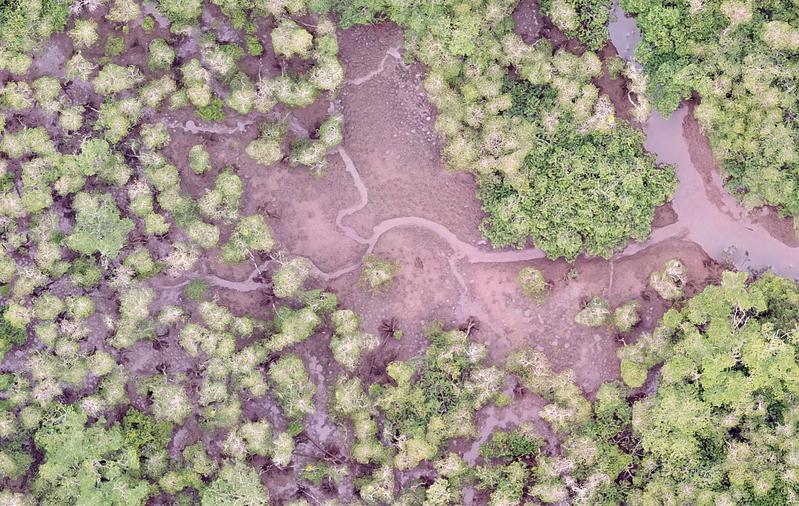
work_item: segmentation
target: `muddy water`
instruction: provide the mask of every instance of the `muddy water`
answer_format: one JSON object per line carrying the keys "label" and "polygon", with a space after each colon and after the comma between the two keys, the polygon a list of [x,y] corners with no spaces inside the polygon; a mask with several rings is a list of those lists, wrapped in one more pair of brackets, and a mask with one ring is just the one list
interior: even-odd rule
{"label": "muddy water", "polygon": [[[691,156],[697,143],[708,142],[702,136],[688,135],[689,105],[684,103],[668,119],[655,112],[645,126],[646,139],[645,148],[656,156],[659,162],[672,164],[676,167],[679,183],[671,206],[679,217],[674,224],[655,230],[649,241],[628,246],[621,255],[626,256],[673,237],[690,240],[700,245],[708,255],[719,261],[732,262],[740,269],[755,270],[771,269],[778,274],[799,279],[799,249],[794,244],[787,244],[771,234],[762,224],[754,221],[743,208],[723,187],[717,170],[712,171],[712,178],[703,178]],[[633,19],[626,17],[616,1],[614,5],[614,19],[610,24],[610,38],[622,57],[632,60],[640,35]]]}
{"label": "muddy water", "polygon": [[628,61],[633,59],[635,50],[641,38],[640,33],[637,28],[635,18],[627,16],[619,4],[619,0],[614,0],[609,24],[610,38],[620,57]]}

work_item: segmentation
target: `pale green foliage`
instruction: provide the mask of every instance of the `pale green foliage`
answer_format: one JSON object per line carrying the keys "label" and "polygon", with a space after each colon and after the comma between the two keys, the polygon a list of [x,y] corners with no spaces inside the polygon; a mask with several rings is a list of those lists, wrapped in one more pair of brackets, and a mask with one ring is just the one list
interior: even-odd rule
{"label": "pale green foliage", "polygon": [[36,318],[40,320],[55,320],[57,316],[63,312],[66,306],[62,300],[50,292],[44,292],[35,299],[33,303],[33,313]]}
{"label": "pale green foliage", "polygon": [[89,318],[95,311],[95,304],[91,297],[84,295],[80,295],[76,296],[71,296],[66,298],[66,309],[69,316],[75,320]]}
{"label": "pale green foliage", "polygon": [[96,43],[99,37],[97,33],[97,22],[90,18],[85,19],[75,19],[73,27],[68,33],[76,48],[83,48],[91,46]]}
{"label": "pale green foliage", "polygon": [[157,123],[155,124],[145,124],[141,125],[140,132],[142,143],[147,149],[154,150],[158,150],[167,146],[170,140],[170,136],[166,127],[163,123]]}
{"label": "pale green foliage", "polygon": [[134,20],[140,16],[141,10],[136,0],[113,0],[111,7],[106,17],[108,20],[120,23],[127,23]]}
{"label": "pale green foliage", "polygon": [[37,79],[33,82],[34,96],[40,108],[50,114],[58,112],[63,107],[62,89],[58,80],[48,76],[44,76]]}
{"label": "pale green foliage", "polygon": [[327,162],[326,158],[327,150],[326,146],[320,141],[311,139],[298,139],[293,143],[289,158],[289,162],[291,166],[303,165],[311,168],[313,173],[319,175],[323,174],[327,167]]}
{"label": "pale green foliage", "polygon": [[55,146],[45,130],[39,126],[35,128],[24,128],[14,133],[6,133],[0,140],[0,150],[9,157],[16,159],[32,153],[41,156],[52,155],[56,153]]}
{"label": "pale green foliage", "polygon": [[663,298],[667,300],[675,300],[683,297],[683,287],[687,281],[687,270],[683,263],[677,259],[673,259],[666,262],[661,270],[654,272],[650,275],[649,282],[650,286]]}
{"label": "pale green foliage", "polygon": [[389,449],[383,445],[377,438],[377,426],[373,417],[376,413],[372,401],[363,390],[360,379],[339,377],[334,390],[330,405],[331,412],[335,417],[349,419],[353,425],[356,440],[352,448],[352,456],[356,462],[363,464],[385,462],[389,455]]}
{"label": "pale green foliage", "polygon": [[119,217],[119,210],[110,195],[104,194],[85,193],[81,192],[74,197],[73,208],[76,213],[76,223],[72,232],[67,238],[67,246],[74,250],[87,255],[97,252],[104,256],[112,259],[116,257],[123,246],[129,233],[133,228],[132,220]]}
{"label": "pale green foliage", "polygon": [[576,314],[574,321],[580,325],[591,327],[598,327],[606,324],[611,316],[611,313],[609,305],[607,301],[599,297],[593,297],[581,311]]}
{"label": "pale green foliage", "polygon": [[309,307],[305,307],[297,310],[293,310],[288,307],[283,306],[278,309],[275,315],[275,324],[277,332],[272,336],[267,345],[268,349],[272,352],[276,352],[301,342],[310,337],[313,333],[321,324],[322,320],[313,308]]}
{"label": "pale green foliage", "polygon": [[631,301],[615,309],[613,317],[613,324],[615,328],[621,332],[628,332],[639,323],[640,319],[639,313],[640,303],[637,301]]}
{"label": "pale green foliage", "polygon": [[229,82],[238,69],[238,63],[244,53],[240,46],[233,44],[221,44],[211,43],[205,45],[202,50],[203,64],[207,68],[221,80],[225,82]]}
{"label": "pale green foliage", "polygon": [[500,393],[504,386],[504,379],[500,370],[480,366],[486,355],[485,345],[471,342],[466,333],[459,330],[444,331],[440,326],[433,326],[426,331],[430,344],[422,360],[419,375],[415,374],[414,362],[392,362],[386,370],[393,382],[375,391],[375,401],[386,419],[384,427],[401,435],[395,439],[394,465],[401,470],[413,468],[421,462],[435,459],[441,445],[450,439],[460,437],[472,437],[475,433],[473,413]]}
{"label": "pale green foliage", "polygon": [[363,354],[372,350],[378,345],[379,341],[375,336],[362,331],[360,327],[360,320],[357,314],[350,310],[338,310],[330,316],[336,331],[330,339],[330,347],[336,361],[348,370],[353,372],[359,365]]}
{"label": "pale green foliage", "polygon": [[210,73],[204,68],[196,58],[181,66],[181,71],[183,79],[183,83],[186,87],[186,97],[191,104],[198,108],[207,106],[211,103],[212,91],[210,87]]}
{"label": "pale green foliage", "polygon": [[376,255],[372,254],[364,257],[362,261],[362,267],[360,281],[365,287],[373,291],[380,291],[385,289],[390,285],[400,269],[399,265],[389,260],[385,260]]}
{"label": "pale green foliage", "polygon": [[223,464],[217,476],[201,493],[201,506],[269,506],[269,495],[267,490],[261,483],[259,473],[245,463],[238,461]]}
{"label": "pale green foliage", "polygon": [[336,91],[344,81],[344,70],[337,57],[334,55],[332,56],[323,56],[318,58],[314,66],[311,70],[309,79],[310,83],[320,90],[325,91]]}
{"label": "pale green foliage", "polygon": [[794,91],[799,81],[794,68],[799,45],[799,25],[795,3],[774,1],[756,2],[709,0],[672,3],[659,0],[625,0],[620,3],[626,11],[636,16],[642,39],[635,58],[643,64],[648,78],[647,92],[658,109],[665,114],[673,112],[683,100],[698,94],[698,104],[692,111],[702,130],[708,137],[726,186],[749,209],[770,204],[796,220],[799,213],[798,185],[799,147],[795,117],[799,108]]}
{"label": "pale green foliage", "polygon": [[227,243],[222,246],[221,253],[221,257],[225,262],[234,263],[240,262],[249,256],[257,252],[269,252],[274,248],[275,244],[270,227],[261,215],[250,215],[240,219],[236,225]]}
{"label": "pale green foliage", "polygon": [[260,164],[266,166],[271,165],[281,160],[283,156],[282,147],[283,140],[287,131],[285,124],[277,122],[266,122],[261,127],[261,133],[260,137],[250,142],[246,148],[246,153],[254,160]]}
{"label": "pale green foliage", "polygon": [[527,349],[512,353],[508,358],[506,366],[509,371],[517,374],[531,392],[543,398],[549,403],[540,412],[540,416],[551,425],[556,432],[567,433],[589,420],[591,415],[591,406],[573,380],[573,373],[569,370],[557,373],[552,370],[550,362],[542,352],[532,349]]}
{"label": "pale green foliage", "polygon": [[241,179],[234,171],[231,167],[227,167],[217,175],[214,184],[214,189],[206,191],[198,201],[198,209],[203,216],[208,219],[219,220],[225,222],[231,222],[237,219],[239,215],[239,209],[240,199],[244,189],[244,185]]}
{"label": "pale green foliage", "polygon": [[90,80],[91,76],[96,68],[95,64],[85,58],[81,53],[77,53],[68,60],[66,64],[66,74],[67,78],[88,82]]}
{"label": "pale green foliage", "polygon": [[318,96],[320,90],[310,81],[302,76],[283,75],[274,79],[274,96],[276,100],[290,108],[299,108],[308,106],[314,103]]}
{"label": "pale green foliage", "polygon": [[660,382],[656,394],[635,403],[631,424],[641,437],[641,444],[653,472],[642,485],[641,498],[662,501],[677,495],[691,502],[701,502],[703,496],[734,494],[743,503],[785,503],[785,494],[792,490],[796,463],[790,455],[795,451],[795,425],[799,415],[793,405],[784,401],[794,397],[794,379],[799,370],[794,350],[799,292],[795,283],[767,274],[747,287],[747,273],[724,272],[721,286],[710,286],[690,300],[682,310],[668,312],[663,321],[664,331],[673,345],[667,353],[637,343],[631,346],[644,356],[659,352],[661,356],[644,365],[665,362],[660,371]]}
{"label": "pale green foliage", "polygon": [[34,104],[34,99],[32,90],[29,84],[23,81],[11,81],[2,88],[2,95],[0,95],[0,104],[5,108],[15,111],[22,111],[31,108]]}
{"label": "pale green foliage", "polygon": [[[119,304],[120,318],[116,325],[115,333],[109,343],[118,348],[128,348],[140,340],[150,338],[153,333],[153,326],[150,318],[149,305],[153,301],[155,294],[152,288],[141,286],[134,286],[122,291],[119,297]],[[130,269],[130,275],[134,270]]]}
{"label": "pale green foliage", "polygon": [[388,465],[383,465],[373,471],[372,475],[369,480],[362,483],[359,490],[359,494],[362,500],[368,505],[390,504],[394,498],[395,480],[393,469]]}
{"label": "pale green foliage", "polygon": [[196,174],[200,175],[211,169],[210,161],[210,157],[208,152],[202,144],[193,146],[188,152],[190,168]]}
{"label": "pale green foliage", "polygon": [[648,120],[651,115],[652,106],[646,94],[648,86],[648,78],[644,72],[634,62],[628,62],[625,67],[623,73],[627,79],[628,97],[632,106],[631,113],[636,120],[643,123]]}
{"label": "pale green foliage", "polygon": [[231,91],[226,101],[226,105],[243,115],[249,114],[255,106],[257,98],[257,92],[255,87],[245,73],[240,72],[233,76],[230,83]]}
{"label": "pale green foliage", "polygon": [[310,167],[315,175],[321,175],[326,171],[328,163],[326,157],[327,153],[341,143],[343,139],[343,117],[338,114],[332,115],[321,124],[317,132],[317,139],[310,139],[302,138],[298,139],[293,142],[289,160],[290,166],[302,165]]}
{"label": "pale green foliage", "polygon": [[185,228],[187,237],[203,249],[210,249],[216,246],[219,240],[219,228],[212,224],[206,223],[198,219],[195,219],[187,224]]}
{"label": "pale green foliage", "polygon": [[275,54],[286,58],[290,58],[295,55],[304,58],[308,57],[313,44],[313,35],[290,19],[285,18],[281,20],[277,26],[271,33],[272,44]]}
{"label": "pale green foliage", "polygon": [[603,47],[608,37],[607,27],[611,5],[610,0],[543,0],[541,4],[543,14],[549,17],[553,24],[571,38],[577,38],[591,49],[597,50]]}
{"label": "pale green foliage", "polygon": [[167,272],[172,276],[178,276],[191,269],[199,258],[200,252],[195,248],[189,244],[179,241],[174,243],[174,248],[164,260],[164,262],[168,268]]}
{"label": "pale green foliage", "polygon": [[540,302],[545,299],[549,286],[541,271],[533,267],[524,267],[518,272],[517,281],[525,295],[532,300],[536,302]]}
{"label": "pale green foliage", "polygon": [[83,116],[84,110],[83,106],[71,106],[65,108],[60,111],[59,124],[66,132],[73,132],[80,129],[83,123]]}
{"label": "pale green foliage", "polygon": [[177,86],[173,78],[170,75],[166,74],[158,79],[151,80],[141,87],[140,96],[143,104],[152,109],[158,110],[166,98],[175,93]]}
{"label": "pale green foliage", "polygon": [[175,51],[164,39],[156,38],[151,41],[148,47],[148,67],[153,71],[164,70],[170,68],[175,59]]}
{"label": "pale green foliage", "polygon": [[286,354],[271,365],[267,374],[272,387],[272,393],[283,411],[284,415],[289,419],[301,419],[314,410],[313,397],[317,388],[311,382],[301,358],[294,354]]}
{"label": "pale green foliage", "polygon": [[254,105],[256,111],[263,113],[268,113],[278,103],[275,94],[276,82],[272,79],[262,76],[261,76],[256,84],[256,93]]}
{"label": "pale green foliage", "polygon": [[174,24],[172,28],[173,31],[178,31],[185,27],[195,24],[199,18],[202,12],[202,0],[158,0],[158,10]]}
{"label": "pale green foliage", "polygon": [[147,388],[152,400],[152,411],[156,419],[168,421],[178,425],[182,424],[186,417],[193,412],[192,404],[184,388],[179,384],[172,383],[165,379],[155,377],[150,379]]}
{"label": "pale green foliage", "polygon": [[101,95],[113,95],[132,88],[140,83],[144,80],[144,76],[138,68],[134,66],[123,67],[110,63],[102,67],[92,82],[95,92]]}
{"label": "pale green foliage", "polygon": [[[444,2],[422,9],[416,4],[391,1],[384,3],[331,1],[319,10],[336,12],[343,27],[388,18],[405,29],[407,53],[430,68],[424,83],[427,96],[438,110],[435,126],[442,140],[442,157],[446,167],[476,173],[486,216],[481,230],[494,245],[524,247],[530,239],[549,256],[573,259],[581,252],[607,257],[631,238],[641,240],[649,235],[655,208],[666,201],[677,183],[672,170],[659,168],[654,158],[643,152],[643,134],[616,117],[612,102],[591,82],[602,74],[601,60],[591,50],[575,55],[562,48],[556,51],[543,37],[531,45],[513,32],[512,13],[515,4],[506,2]],[[571,24],[577,36],[598,50],[605,43],[610,2],[591,0],[558,0],[560,24]],[[544,1],[540,7],[551,14],[552,2]]]}
{"label": "pale green foliage", "polygon": [[333,114],[326,119],[319,127],[317,134],[319,141],[329,150],[334,148],[342,143],[343,139],[343,116],[339,114]]}
{"label": "pale green foliage", "polygon": [[260,421],[243,423],[237,430],[231,431],[223,444],[223,451],[228,455],[237,459],[244,459],[249,455],[269,457],[275,465],[282,467],[287,466],[291,460],[294,444],[293,439],[285,432],[273,433],[273,428],[265,419]]}
{"label": "pale green foliage", "polygon": [[138,458],[125,448],[123,434],[117,424],[106,430],[102,419],[86,428],[87,416],[72,406],[61,407],[61,415],[48,421],[35,435],[36,445],[44,452],[44,460],[39,469],[34,487],[37,497],[45,504],[143,504],[150,494],[148,483],[136,476],[135,469],[139,465]]}
{"label": "pale green foliage", "polygon": [[153,260],[148,249],[142,246],[139,246],[132,251],[123,261],[123,265],[132,269],[139,278],[147,278],[156,275],[160,269],[159,265]]}
{"label": "pale green foliage", "polygon": [[272,276],[273,293],[280,298],[296,297],[300,293],[306,280],[310,273],[310,264],[305,258],[298,257],[290,260],[282,265]]}

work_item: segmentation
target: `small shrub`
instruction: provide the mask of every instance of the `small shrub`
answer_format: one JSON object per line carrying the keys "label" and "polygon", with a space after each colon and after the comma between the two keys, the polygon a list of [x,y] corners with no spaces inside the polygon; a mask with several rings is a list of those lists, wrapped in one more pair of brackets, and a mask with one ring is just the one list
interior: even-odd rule
{"label": "small shrub", "polygon": [[613,319],[613,323],[617,330],[621,332],[628,332],[639,323],[640,319],[639,313],[638,313],[640,305],[637,301],[631,301],[617,308],[614,313]]}
{"label": "small shrub", "polygon": [[296,354],[287,354],[272,364],[267,373],[269,379],[273,386],[274,397],[282,409],[285,416],[290,420],[297,420],[314,411],[313,397],[316,390],[308,375],[301,359]]}
{"label": "small shrub", "polygon": [[260,505],[265,506],[269,504],[269,497],[268,490],[262,485],[260,475],[257,471],[242,461],[225,462],[215,479],[202,489],[201,498],[201,506],[226,506],[231,504],[252,505]]}
{"label": "small shrub", "polygon": [[599,297],[594,297],[586,305],[575,317],[575,322],[581,325],[591,327],[598,327],[606,324],[608,321],[611,315],[610,307],[606,300]]}
{"label": "small shrub", "polygon": [[261,127],[261,134],[259,138],[250,142],[246,148],[246,153],[259,164],[267,166],[275,163],[282,159],[283,155],[282,148],[282,143],[287,131],[285,124],[277,122],[266,122]]}
{"label": "small shrub", "polygon": [[536,302],[540,302],[544,300],[549,287],[547,282],[540,270],[530,267],[525,267],[518,272],[517,281],[521,288],[525,296]]}
{"label": "small shrub", "polygon": [[156,22],[155,18],[150,15],[146,15],[142,21],[142,29],[145,33],[149,34],[153,32],[155,28]]}
{"label": "small shrub", "polygon": [[158,0],[158,10],[174,24],[173,31],[182,29],[189,26],[195,25],[202,13],[202,0]]}
{"label": "small shrub", "polygon": [[185,419],[192,411],[192,404],[184,389],[181,385],[168,382],[161,378],[154,378],[150,380],[151,384],[147,386],[147,390],[150,394],[153,403],[152,408],[153,414],[157,420],[162,420],[170,422],[176,425],[181,425]]}
{"label": "small shrub", "polygon": [[251,56],[256,57],[260,57],[263,53],[263,46],[257,37],[250,35],[246,35],[245,40],[247,49],[247,53]]}
{"label": "small shrub", "polygon": [[221,247],[221,257],[225,262],[232,263],[238,263],[257,252],[269,252],[274,248],[275,244],[271,229],[264,219],[262,215],[253,215],[242,218],[237,224],[227,243]]}
{"label": "small shrub", "polygon": [[151,41],[148,47],[148,65],[151,71],[156,71],[169,69],[172,65],[175,59],[176,54],[174,50],[164,39],[156,38]]}
{"label": "small shrub", "polygon": [[123,261],[123,265],[133,270],[139,278],[149,278],[159,273],[161,269],[160,265],[152,259],[149,251],[146,247],[140,246],[134,249]]}
{"label": "small shrub", "polygon": [[363,258],[363,262],[360,280],[361,284],[372,291],[381,291],[385,289],[390,285],[400,269],[397,263],[382,259],[376,255],[368,255]]}
{"label": "small shrub", "polygon": [[204,299],[206,295],[209,288],[209,285],[207,281],[199,279],[196,279],[189,282],[184,291],[184,295],[190,300],[195,301],[200,301]]}
{"label": "small shrub", "polygon": [[170,140],[170,136],[166,127],[163,123],[156,123],[154,124],[145,124],[141,126],[140,132],[142,143],[147,149],[154,150],[158,150],[167,146]]}
{"label": "small shrub", "polygon": [[113,95],[132,88],[144,81],[144,77],[140,70],[134,66],[122,67],[113,63],[109,63],[102,68],[92,82],[95,92],[101,95]]}
{"label": "small shrub", "polygon": [[106,41],[105,54],[108,58],[112,58],[122,54],[125,50],[125,42],[123,38],[115,35],[109,35]]}
{"label": "small shrub", "polygon": [[289,19],[284,18],[279,23],[271,32],[272,45],[276,55],[290,58],[296,55],[302,58],[308,58],[313,44],[313,35],[293,21]]}
{"label": "small shrub", "polygon": [[2,319],[0,319],[0,362],[2,362],[4,356],[12,347],[24,344],[28,337],[27,332],[24,327],[24,325],[20,326],[20,320],[7,317],[8,307],[1,307],[0,312],[2,315]]}
{"label": "small shrub", "polygon": [[97,22],[90,18],[86,19],[76,19],[73,28],[69,31],[69,35],[76,48],[85,48],[94,45],[98,38],[97,31]]}
{"label": "small shrub", "polygon": [[208,104],[197,108],[195,112],[196,112],[197,117],[206,122],[219,122],[225,119],[224,118],[223,103],[221,99],[217,97],[210,100]]}
{"label": "small shrub", "polygon": [[338,310],[331,315],[331,319],[335,327],[335,332],[330,341],[330,348],[335,360],[348,370],[353,372],[360,364],[362,355],[376,348],[379,342],[375,336],[364,332],[360,329],[360,320],[357,314],[350,310]]}
{"label": "small shrub", "polygon": [[280,298],[285,298],[297,296],[301,291],[305,281],[310,273],[310,266],[307,260],[303,258],[294,258],[281,266],[272,276],[273,289],[274,295]]}
{"label": "small shrub", "polygon": [[209,153],[203,145],[194,145],[189,151],[189,162],[191,170],[196,174],[200,175],[211,169]]}
{"label": "small shrub", "polygon": [[120,218],[118,209],[112,197],[107,194],[78,193],[73,202],[73,208],[76,212],[76,223],[72,232],[67,238],[66,243],[68,247],[82,254],[89,255],[97,252],[110,259],[116,258],[120,249],[124,246],[129,233],[134,227],[133,222],[127,218]]}
{"label": "small shrub", "polygon": [[314,103],[319,93],[319,89],[307,79],[301,76],[295,76],[285,75],[274,78],[274,98],[279,102],[285,105],[289,108],[299,108],[308,106]]}
{"label": "small shrub", "polygon": [[687,271],[683,263],[676,259],[671,259],[664,264],[663,269],[652,273],[649,279],[649,284],[663,299],[670,300],[675,300],[683,297],[683,287],[687,281]]}

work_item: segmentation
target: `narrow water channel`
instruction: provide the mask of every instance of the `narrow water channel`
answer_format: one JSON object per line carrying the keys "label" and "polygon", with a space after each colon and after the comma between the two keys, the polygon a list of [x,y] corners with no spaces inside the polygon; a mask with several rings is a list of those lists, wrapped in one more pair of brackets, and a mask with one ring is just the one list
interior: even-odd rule
{"label": "narrow water channel", "polygon": [[[677,221],[669,226],[654,230],[648,241],[627,246],[621,256],[632,254],[671,237],[680,237],[694,242],[701,246],[708,255],[719,261],[732,261],[739,269],[758,270],[770,268],[778,274],[799,280],[799,248],[788,245],[773,236],[761,225],[754,222],[740,204],[722,186],[717,173],[708,183],[701,175],[691,159],[684,126],[690,108],[685,102],[668,119],[655,112],[645,126],[646,141],[645,148],[656,156],[659,162],[671,164],[676,167],[679,183],[671,205],[678,216]],[[609,26],[611,40],[621,56],[632,61],[635,48],[640,40],[640,34],[633,19],[625,16],[616,0],[613,11],[614,16]],[[710,194],[722,196],[718,199],[711,199]]]}

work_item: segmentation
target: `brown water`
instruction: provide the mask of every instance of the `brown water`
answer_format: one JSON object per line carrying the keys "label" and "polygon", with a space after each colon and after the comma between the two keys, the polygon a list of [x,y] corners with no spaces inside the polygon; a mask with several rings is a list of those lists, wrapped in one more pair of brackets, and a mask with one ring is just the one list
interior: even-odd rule
{"label": "brown water", "polygon": [[[723,187],[717,170],[713,170],[711,177],[703,177],[691,157],[693,143],[706,143],[706,138],[688,134],[689,106],[685,103],[667,119],[655,112],[644,127],[646,135],[645,149],[657,156],[658,162],[672,164],[676,167],[679,183],[671,205],[679,217],[674,224],[655,230],[648,241],[629,245],[620,256],[633,254],[666,239],[676,237],[692,241],[701,246],[708,255],[719,261],[732,262],[740,269],[755,270],[771,269],[778,274],[799,279],[799,249],[794,241],[783,242],[760,223],[754,221],[751,216]],[[641,39],[633,18],[625,17],[616,0],[614,4],[615,19],[610,22],[610,38],[621,56],[628,59],[633,58],[634,48]]]}

